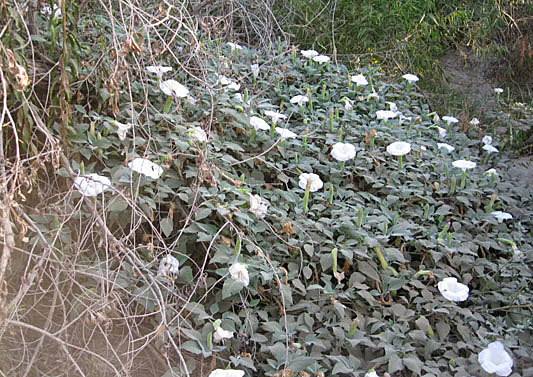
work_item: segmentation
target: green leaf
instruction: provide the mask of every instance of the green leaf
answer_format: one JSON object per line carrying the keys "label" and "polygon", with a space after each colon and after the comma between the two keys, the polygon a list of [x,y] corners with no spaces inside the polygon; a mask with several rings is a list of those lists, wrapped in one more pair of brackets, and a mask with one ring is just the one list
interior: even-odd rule
{"label": "green leaf", "polygon": [[392,354],[389,358],[388,365],[388,371],[390,374],[394,373],[403,369],[403,365],[402,361],[396,354]]}
{"label": "green leaf", "polygon": [[445,340],[448,335],[450,331],[450,325],[447,323],[443,321],[439,321],[436,325],[437,332],[441,341]]}
{"label": "green leaf", "polygon": [[372,279],[379,282],[381,281],[379,274],[375,267],[370,264],[370,263],[363,261],[359,261],[358,264],[359,271],[361,272]]}
{"label": "green leaf", "polygon": [[179,275],[179,279],[185,282],[185,283],[189,283],[192,282],[194,277],[193,276],[192,268],[189,266],[185,266],[182,268],[180,268]]}
{"label": "green leaf", "polygon": [[202,208],[198,208],[196,212],[195,219],[198,221],[203,219],[207,217],[211,214],[212,210],[213,209],[203,207]]}
{"label": "green leaf", "polygon": [[225,279],[222,290],[222,298],[225,299],[234,295],[242,290],[244,286],[240,283],[236,281],[229,277]]}
{"label": "green leaf", "polygon": [[312,357],[300,356],[295,358],[288,363],[287,369],[289,369],[295,372],[299,372],[304,370],[315,363],[318,360],[314,357]]}
{"label": "green leaf", "polygon": [[171,218],[167,217],[165,218],[163,218],[160,222],[160,228],[163,233],[166,237],[168,237],[172,234],[173,228],[173,221]]}
{"label": "green leaf", "polygon": [[254,362],[251,358],[240,356],[238,357],[230,356],[230,360],[233,364],[233,367],[238,367],[242,365],[244,367],[252,370],[254,371],[258,370],[255,367]]}
{"label": "green leaf", "polygon": [[403,364],[410,370],[416,374],[414,375],[421,375],[421,371],[423,364],[416,356],[411,356],[403,359]]}
{"label": "green leaf", "polygon": [[202,349],[198,343],[198,342],[192,340],[188,340],[181,345],[181,348],[185,350],[194,354],[198,354],[198,355],[203,353]]}

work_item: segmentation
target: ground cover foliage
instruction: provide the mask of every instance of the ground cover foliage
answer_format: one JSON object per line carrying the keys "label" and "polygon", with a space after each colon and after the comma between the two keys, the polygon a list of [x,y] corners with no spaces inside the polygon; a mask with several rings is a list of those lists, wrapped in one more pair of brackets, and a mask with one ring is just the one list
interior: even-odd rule
{"label": "ground cover foliage", "polygon": [[[24,7],[16,2],[1,5],[2,17],[8,21],[2,35],[2,195],[2,329],[0,367],[3,375],[32,375],[33,371],[65,375],[207,375],[216,368],[242,369],[249,376],[362,376],[373,367],[380,376],[484,376],[477,355],[492,341],[502,341],[514,362],[512,376],[533,376],[531,354],[532,189],[513,182],[507,169],[510,161],[505,138],[491,135],[471,118],[457,123],[449,114],[436,114],[411,81],[386,79],[378,66],[350,70],[342,65],[303,56],[300,50],[281,41],[259,50],[230,43],[192,15],[187,7],[128,3],[79,5],[66,1],[56,10],[35,13],[38,33],[29,38]],[[463,301],[452,301],[437,286],[451,276],[469,288]],[[160,365],[149,371],[134,363],[148,349]],[[64,368],[46,362],[47,344],[55,344]],[[104,336],[120,326],[124,330],[125,350]],[[408,142],[411,150],[402,156],[391,155],[391,143]],[[95,333],[103,335],[107,354],[90,342]],[[316,174],[322,185],[308,184],[303,174]],[[477,163],[472,170],[456,167],[459,160]],[[333,146],[340,142],[353,145],[344,149]]]}

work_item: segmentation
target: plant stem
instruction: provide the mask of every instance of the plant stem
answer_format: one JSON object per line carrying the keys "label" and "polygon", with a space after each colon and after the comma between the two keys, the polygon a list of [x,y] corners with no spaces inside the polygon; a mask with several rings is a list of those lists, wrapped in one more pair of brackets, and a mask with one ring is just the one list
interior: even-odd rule
{"label": "plant stem", "polygon": [[462,175],[460,187],[462,189],[464,189],[466,184],[466,170],[463,170],[462,173]]}
{"label": "plant stem", "polygon": [[308,210],[308,206],[309,196],[311,184],[311,180],[308,180],[307,183],[304,196],[303,211],[304,214],[306,214]]}
{"label": "plant stem", "polygon": [[172,96],[168,96],[164,108],[164,113],[169,113],[171,104],[172,104],[173,97]]}

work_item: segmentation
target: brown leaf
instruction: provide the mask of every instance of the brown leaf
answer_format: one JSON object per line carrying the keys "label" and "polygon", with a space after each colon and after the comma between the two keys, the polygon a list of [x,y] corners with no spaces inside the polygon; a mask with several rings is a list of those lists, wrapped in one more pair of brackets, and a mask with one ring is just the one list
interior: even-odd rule
{"label": "brown leaf", "polygon": [[288,221],[284,223],[282,233],[284,233],[289,234],[289,235],[293,233],[293,231],[292,222]]}

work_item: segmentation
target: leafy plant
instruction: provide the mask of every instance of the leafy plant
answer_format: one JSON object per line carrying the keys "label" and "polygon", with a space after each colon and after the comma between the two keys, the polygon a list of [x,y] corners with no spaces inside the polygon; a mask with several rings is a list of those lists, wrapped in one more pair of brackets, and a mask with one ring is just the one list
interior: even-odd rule
{"label": "leafy plant", "polygon": [[[62,334],[77,317],[100,330],[107,319],[126,324],[132,344],[149,344],[169,368],[164,375],[206,375],[215,368],[239,369],[250,375],[361,375],[372,369],[397,375],[462,376],[484,373],[477,356],[490,342],[501,341],[514,361],[513,372],[526,374],[531,340],[531,192],[510,179],[505,150],[496,136],[491,143],[501,150],[487,157],[481,141],[464,134],[464,124],[435,114],[409,81],[387,81],[379,67],[365,66],[354,71],[323,58],[303,57],[297,49],[282,42],[265,51],[226,43],[194,29],[194,22],[184,23],[178,8],[166,8],[164,22],[123,24],[104,15],[110,10],[95,7],[96,17],[79,16],[81,76],[67,75],[69,89],[81,94],[64,97],[71,110],[64,130],[50,117],[51,127],[40,132],[66,147],[56,152],[61,165],[41,169],[53,178],[37,182],[46,200],[22,206],[26,237],[17,247],[29,267],[40,266],[51,278],[50,287],[76,282],[61,298],[80,297],[58,331]],[[6,308],[6,325],[23,327],[33,310],[16,305]],[[24,254],[24,244],[40,251]],[[460,287],[460,295],[442,293]],[[161,10],[147,7],[155,16]],[[441,148],[444,141],[455,149]]]}

